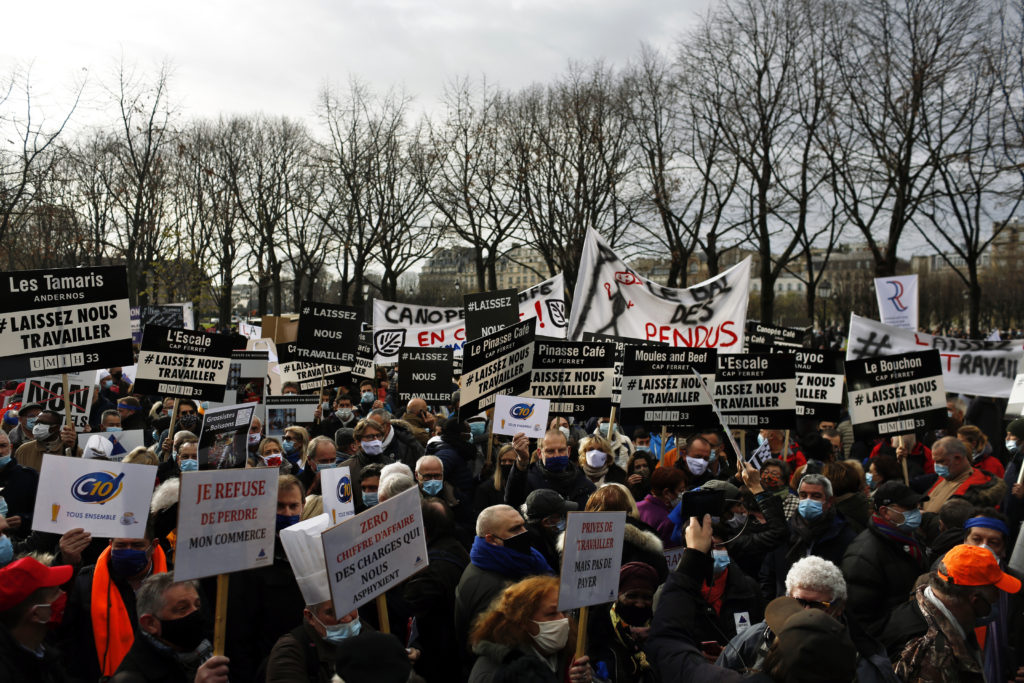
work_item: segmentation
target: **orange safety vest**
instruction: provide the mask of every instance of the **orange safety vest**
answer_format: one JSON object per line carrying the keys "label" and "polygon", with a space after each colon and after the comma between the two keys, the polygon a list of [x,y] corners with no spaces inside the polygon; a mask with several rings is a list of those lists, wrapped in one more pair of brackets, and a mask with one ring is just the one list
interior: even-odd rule
{"label": "orange safety vest", "polygon": [[[108,677],[113,675],[132,646],[134,639],[134,630],[120,592],[111,582],[109,567],[110,546],[101,553],[94,568],[90,599],[91,619],[94,635],[94,640],[102,675]],[[152,573],[167,572],[167,562],[163,551],[159,545],[154,543],[154,551],[152,557]]]}

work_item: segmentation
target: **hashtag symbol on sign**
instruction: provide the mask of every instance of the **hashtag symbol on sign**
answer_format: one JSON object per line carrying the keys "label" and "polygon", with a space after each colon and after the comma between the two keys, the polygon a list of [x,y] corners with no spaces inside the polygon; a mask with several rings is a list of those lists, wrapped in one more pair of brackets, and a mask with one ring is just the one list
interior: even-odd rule
{"label": "hashtag symbol on sign", "polygon": [[857,338],[856,341],[862,345],[858,348],[854,348],[851,352],[855,358],[860,358],[877,356],[882,354],[883,349],[891,349],[890,336],[886,334],[878,340],[876,332],[872,331],[867,338]]}
{"label": "hashtag symbol on sign", "polygon": [[0,318],[0,332],[1,332],[5,331],[7,324],[7,320],[4,318]]}
{"label": "hashtag symbol on sign", "polygon": [[634,390],[636,386],[637,382],[635,379],[631,379],[627,384],[627,390]]}
{"label": "hashtag symbol on sign", "polygon": [[311,309],[307,306],[306,306],[302,308],[302,314],[307,315],[309,314],[310,310]]}
{"label": "hashtag symbol on sign", "polygon": [[857,395],[855,398],[855,405],[858,406],[862,405],[864,399],[863,395]]}

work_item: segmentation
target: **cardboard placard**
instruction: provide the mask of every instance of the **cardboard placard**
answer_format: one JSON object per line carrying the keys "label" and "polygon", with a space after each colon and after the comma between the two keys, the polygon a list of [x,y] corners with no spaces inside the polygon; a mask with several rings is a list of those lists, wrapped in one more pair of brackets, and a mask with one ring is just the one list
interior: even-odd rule
{"label": "cardboard placard", "polygon": [[262,404],[269,385],[268,373],[269,353],[265,350],[261,351],[239,350],[232,350],[226,395],[230,403],[253,403]]}
{"label": "cardboard placard", "polygon": [[702,382],[713,394],[714,388],[717,351],[713,349],[683,349],[655,348],[627,345],[623,365],[623,388],[621,396],[621,420],[627,423],[672,428],[710,428],[718,424],[713,409],[700,388]]}
{"label": "cardboard placard", "polygon": [[332,599],[336,614],[347,614],[429,565],[420,503],[421,497],[418,488],[411,488],[325,531],[322,536]]}
{"label": "cardboard placard", "polygon": [[45,454],[42,462],[32,521],[32,531],[60,534],[76,528],[81,528],[97,537],[124,538],[144,538],[149,509],[157,473],[156,466],[67,457],[59,455]]}
{"label": "cardboard placard", "polygon": [[749,353],[770,353],[778,351],[778,347],[791,348],[799,348],[805,346],[810,328],[792,328],[781,326],[769,325],[753,320],[748,320],[746,324],[746,342]]}
{"label": "cardboard placard", "polygon": [[720,411],[726,421],[726,428],[789,429],[795,426],[796,405],[795,394],[796,383],[793,357],[783,354],[720,354],[717,359],[716,383],[713,395]]}
{"label": "cardboard placard", "polygon": [[280,393],[280,387],[287,383],[292,382],[298,384],[301,392],[318,392],[321,386],[330,387],[347,380],[349,376],[350,368],[312,363],[296,359],[295,342],[288,342],[279,345],[278,385],[276,393]]}
{"label": "cardboard placard", "polygon": [[796,403],[796,415],[811,419],[838,421],[840,416],[844,389],[844,355],[842,351],[824,350],[797,350],[793,354],[796,383],[795,391]]}
{"label": "cardboard placard", "polygon": [[351,375],[358,378],[373,379],[375,372],[373,353],[373,332],[364,330],[359,333],[356,355],[356,361],[351,370]]}
{"label": "cardboard placard", "polygon": [[303,301],[294,348],[296,360],[349,369],[355,364],[355,354],[361,326],[359,309],[349,306]]}
{"label": "cardboard placard", "polygon": [[[116,432],[87,432],[78,434],[78,446],[82,451],[82,457],[88,459],[93,458],[120,461],[129,453],[136,448],[144,445],[145,441],[144,430],[127,430]],[[97,443],[95,439],[103,439],[109,446]]]}
{"label": "cardboard placard", "polygon": [[551,400],[550,413],[562,417],[574,417],[580,422],[593,415],[606,415],[610,414],[613,387],[615,378],[615,345],[607,342],[579,342],[553,341],[541,338],[536,341],[534,359],[529,389],[523,393],[523,397],[542,398]]}
{"label": "cardboard placard", "polygon": [[279,437],[283,435],[286,428],[293,425],[308,425],[313,423],[315,416],[315,409],[321,402],[319,396],[312,394],[285,394],[287,395],[266,396],[266,408],[265,433],[269,436]]}
{"label": "cardboard placard", "polygon": [[862,360],[847,360],[845,366],[848,385],[850,415],[856,440],[866,440],[877,437],[885,437],[912,432],[919,435],[929,430],[940,429],[946,425],[946,402],[941,360],[937,350],[924,351]]}
{"label": "cardboard placard", "polygon": [[142,346],[139,355],[135,389],[138,393],[189,398],[198,401],[223,401],[229,373],[233,342],[231,336],[169,328],[151,324],[144,329]]}
{"label": "cardboard placard", "polygon": [[199,439],[198,460],[200,470],[210,470],[244,468],[246,464],[248,435],[256,405],[252,403],[246,403],[207,409],[204,415]]}
{"label": "cardboard placard", "polygon": [[242,469],[183,472],[181,476],[174,576],[178,580],[193,579],[267,566],[273,563],[279,469],[275,468]]}
{"label": "cardboard placard", "polygon": [[521,431],[531,438],[542,438],[547,429],[550,403],[547,399],[517,397],[499,394],[496,398],[494,406],[493,434],[497,434],[513,436]]}
{"label": "cardboard placard", "polygon": [[450,403],[454,388],[452,371],[454,352],[451,348],[428,349],[413,347],[405,347],[399,351],[399,374],[397,388],[399,399],[404,403],[415,397],[422,398],[429,406]]}
{"label": "cardboard placard", "polygon": [[464,420],[485,410],[494,404],[494,397],[498,394],[517,395],[528,389],[533,360],[535,318],[530,318],[498,332],[467,343],[464,349],[462,383],[460,398],[460,419]]}
{"label": "cardboard placard", "polygon": [[473,293],[464,295],[464,309],[465,333],[467,341],[471,340],[497,332],[519,321],[518,291],[513,288],[486,292]]}
{"label": "cardboard placard", "polygon": [[331,525],[339,524],[346,519],[355,515],[354,500],[354,485],[349,466],[339,466],[334,468],[322,469],[318,467],[324,512],[330,515]]}
{"label": "cardboard placard", "polygon": [[[40,403],[44,409],[53,410],[64,415],[65,405],[62,376],[56,375],[31,378],[25,382],[25,387],[21,397],[22,405],[30,403]],[[71,408],[72,422],[76,430],[82,430],[88,425],[90,411],[96,386],[94,373],[90,372],[69,373],[69,399]]]}
{"label": "cardboard placard", "polygon": [[563,611],[615,601],[618,594],[619,578],[623,547],[623,539],[626,522],[626,512],[570,512],[567,516],[558,599],[558,610]]}
{"label": "cardboard placard", "polygon": [[131,316],[127,288],[127,270],[122,266],[7,272],[0,274],[0,376],[15,377],[76,372],[132,364]]}

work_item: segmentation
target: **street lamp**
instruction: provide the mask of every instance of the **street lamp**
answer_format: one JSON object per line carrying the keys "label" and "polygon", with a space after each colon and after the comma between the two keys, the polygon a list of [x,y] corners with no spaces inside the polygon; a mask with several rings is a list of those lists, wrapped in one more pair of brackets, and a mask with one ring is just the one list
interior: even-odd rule
{"label": "street lamp", "polygon": [[818,296],[823,300],[823,307],[822,326],[823,332],[828,324],[828,303],[832,293],[832,287],[830,282],[826,279],[821,282],[818,286],[817,291]]}

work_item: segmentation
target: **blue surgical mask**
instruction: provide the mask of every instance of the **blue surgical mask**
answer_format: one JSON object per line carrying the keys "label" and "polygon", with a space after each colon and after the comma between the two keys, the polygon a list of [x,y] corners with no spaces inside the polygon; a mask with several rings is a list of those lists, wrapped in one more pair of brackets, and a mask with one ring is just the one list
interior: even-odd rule
{"label": "blue surgical mask", "polygon": [[338,467],[339,464],[335,461],[336,462],[322,463],[316,463],[315,467],[316,471],[320,471],[328,469],[332,469]]}
{"label": "blue surgical mask", "polygon": [[430,496],[437,496],[441,491],[443,487],[443,480],[427,480],[422,483],[423,492]]}
{"label": "blue surgical mask", "polygon": [[609,423],[600,423],[598,427],[599,432],[602,436],[607,437],[609,432]]}
{"label": "blue surgical mask", "polygon": [[469,424],[473,439],[482,438],[486,435],[486,422],[471,422]]}
{"label": "blue surgical mask", "polygon": [[179,464],[179,469],[183,472],[197,471],[199,469],[198,460],[193,458],[186,458],[188,459],[181,460]]}
{"label": "blue surgical mask", "polygon": [[365,492],[365,491],[361,493],[362,500],[365,506],[369,508],[378,505],[378,492]]}
{"label": "blue surgical mask", "polygon": [[14,560],[14,551],[12,542],[8,536],[2,535],[0,538],[0,567],[5,566]]}
{"label": "blue surgical mask", "polygon": [[714,463],[718,455],[716,450],[712,449],[708,460],[708,464]]}
{"label": "blue surgical mask", "polygon": [[558,520],[555,525],[555,529],[559,532],[564,532],[566,528],[566,519],[563,518]]}
{"label": "blue surgical mask", "polygon": [[714,549],[712,552],[714,563],[714,572],[716,575],[725,570],[730,563],[730,558],[727,550],[723,549]]}
{"label": "blue surgical mask", "polygon": [[372,392],[367,391],[362,393],[361,398],[361,402],[366,403],[370,403],[374,402],[375,398]]}
{"label": "blue surgical mask", "polygon": [[9,510],[8,505],[5,499],[0,495],[0,517],[7,517]]}
{"label": "blue surgical mask", "polygon": [[282,442],[282,447],[286,454],[291,454],[295,452],[297,447],[293,440],[283,439]]}
{"label": "blue surgical mask", "polygon": [[568,467],[569,459],[567,455],[565,456],[552,456],[547,458],[544,462],[544,467],[553,472],[562,472]]}
{"label": "blue surgical mask", "polygon": [[111,388],[113,384],[112,380],[107,379],[109,380],[104,380],[102,383],[102,387],[103,389],[107,389]]}
{"label": "blue surgical mask", "polygon": [[1018,442],[1015,440],[1005,440],[1005,447],[1008,452],[1012,454],[1017,452],[1018,446]]}
{"label": "blue surgical mask", "polygon": [[330,402],[326,401],[325,401],[321,403],[321,405],[322,411],[325,413],[330,411]]}
{"label": "blue surgical mask", "polygon": [[6,467],[10,463],[12,459],[11,454],[6,456],[0,457],[0,468]]}
{"label": "blue surgical mask", "polygon": [[903,511],[904,520],[903,524],[899,525],[900,528],[907,531],[913,531],[920,527],[922,519],[922,512],[918,509]]}
{"label": "blue surgical mask", "polygon": [[949,479],[950,473],[948,466],[945,465],[935,464],[934,467],[935,474],[939,477],[945,479]]}
{"label": "blue surgical mask", "polygon": [[867,472],[865,475],[867,485],[870,490],[874,490],[874,476],[871,472]]}
{"label": "blue surgical mask", "polygon": [[36,417],[26,418],[26,426],[29,432],[33,430],[35,425],[38,418]]}
{"label": "blue surgical mask", "polygon": [[105,427],[105,431],[109,433],[117,433],[122,431],[122,428],[117,426],[116,426]]}
{"label": "blue surgical mask", "polygon": [[325,630],[324,640],[336,644],[343,642],[347,639],[358,635],[361,631],[361,623],[359,618],[355,618],[351,622],[328,626],[317,620]]}
{"label": "blue surgical mask", "polygon": [[759,447],[764,446],[767,442],[767,440],[765,436],[761,434],[757,434],[757,442]]}
{"label": "blue surgical mask", "polygon": [[288,515],[276,514],[276,519],[275,526],[277,532],[296,524],[300,521],[300,515]]}
{"label": "blue surgical mask", "polygon": [[142,572],[150,564],[150,559],[146,550],[141,550],[130,548],[125,548],[121,549],[112,549],[109,556],[110,562],[110,568],[113,573],[124,578],[135,576]]}
{"label": "blue surgical mask", "polygon": [[798,507],[798,512],[805,520],[810,521],[819,518],[823,513],[823,505],[820,501],[809,499],[804,499],[799,502]]}

